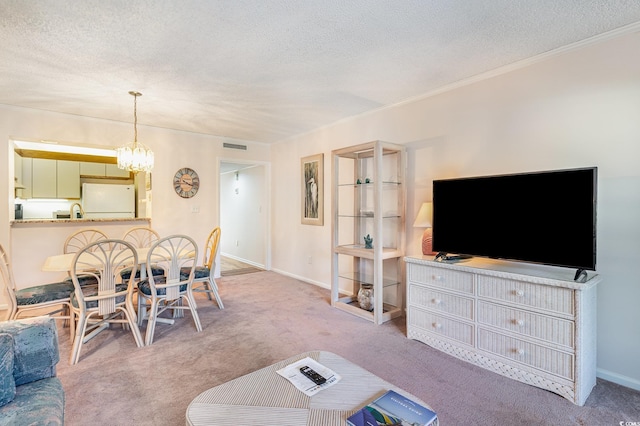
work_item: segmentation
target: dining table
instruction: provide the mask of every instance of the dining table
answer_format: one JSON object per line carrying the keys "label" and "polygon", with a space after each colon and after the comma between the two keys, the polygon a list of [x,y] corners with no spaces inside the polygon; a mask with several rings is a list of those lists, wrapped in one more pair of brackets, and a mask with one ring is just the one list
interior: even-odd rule
{"label": "dining table", "polygon": [[[44,264],[41,269],[47,272],[70,272],[73,268],[73,261],[77,253],[67,253],[65,254],[60,254],[47,257]],[[149,252],[151,248],[149,247],[134,247],[138,258],[138,262],[140,269],[140,280],[143,280],[147,278],[146,264]],[[86,253],[80,256],[80,260],[86,265],[91,265],[93,257]],[[169,324],[173,324],[175,320],[168,318],[157,318],[157,321]],[[183,317],[184,313],[180,310],[175,310],[173,318]],[[195,253],[191,252],[189,256],[195,257]]]}
{"label": "dining table", "polygon": [[[47,272],[70,272],[73,268],[73,261],[76,253],[68,253],[64,254],[60,254],[47,257],[44,264],[41,269]],[[141,277],[142,279],[146,278],[146,264],[148,253],[150,249],[149,247],[143,247],[141,248],[135,248],[136,253],[138,258],[138,262],[141,270]],[[88,255],[85,257],[81,255],[81,259],[91,265],[91,260],[92,256]]]}

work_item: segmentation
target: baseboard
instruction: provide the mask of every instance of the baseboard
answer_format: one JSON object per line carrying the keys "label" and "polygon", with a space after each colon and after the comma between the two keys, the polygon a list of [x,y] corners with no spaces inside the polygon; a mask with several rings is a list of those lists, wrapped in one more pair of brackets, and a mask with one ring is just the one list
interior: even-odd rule
{"label": "baseboard", "polygon": [[317,281],[311,280],[307,278],[293,274],[292,274],[288,272],[277,269],[272,269],[272,271],[298,280],[330,290],[331,289],[330,285],[328,285],[325,283]]}
{"label": "baseboard", "polygon": [[248,264],[257,268],[264,269],[266,269],[264,264],[261,264],[242,258],[236,256],[221,252],[220,255],[244,263]]}
{"label": "baseboard", "polygon": [[597,377],[632,389],[640,391],[640,380],[635,379],[625,376],[604,369],[596,368],[596,375]]}

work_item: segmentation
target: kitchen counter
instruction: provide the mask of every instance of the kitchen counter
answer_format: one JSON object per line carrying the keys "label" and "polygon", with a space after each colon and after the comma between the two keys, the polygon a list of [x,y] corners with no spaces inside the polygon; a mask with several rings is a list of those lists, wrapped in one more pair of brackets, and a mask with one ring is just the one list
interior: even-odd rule
{"label": "kitchen counter", "polygon": [[42,218],[40,219],[28,219],[16,220],[10,221],[11,226],[16,225],[41,224],[62,224],[64,223],[69,224],[69,223],[73,224],[94,223],[98,222],[102,223],[107,222],[150,222],[152,218],[99,218],[77,219],[48,219]]}
{"label": "kitchen counter", "polygon": [[151,225],[151,218],[100,218],[78,219],[55,219],[31,219],[15,220],[11,222],[10,232],[11,238],[11,257],[14,273],[14,277],[19,288],[24,288],[48,282],[57,282],[67,277],[67,272],[53,272],[41,270],[47,258],[54,255],[62,254],[65,241],[73,232],[86,228],[98,229],[106,234],[109,238],[120,239],[130,228]]}

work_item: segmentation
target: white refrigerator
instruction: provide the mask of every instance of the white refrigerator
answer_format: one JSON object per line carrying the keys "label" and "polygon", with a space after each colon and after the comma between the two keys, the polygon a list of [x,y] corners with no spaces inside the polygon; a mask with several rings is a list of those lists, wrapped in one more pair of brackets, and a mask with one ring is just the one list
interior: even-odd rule
{"label": "white refrigerator", "polygon": [[83,182],[82,188],[82,205],[84,212],[84,218],[135,218],[135,185],[84,183]]}

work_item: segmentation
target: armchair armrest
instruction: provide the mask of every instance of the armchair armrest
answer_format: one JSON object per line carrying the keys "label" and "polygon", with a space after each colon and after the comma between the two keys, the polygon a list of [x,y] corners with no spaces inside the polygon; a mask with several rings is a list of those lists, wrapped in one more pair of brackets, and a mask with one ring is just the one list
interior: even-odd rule
{"label": "armchair armrest", "polygon": [[38,380],[56,376],[56,365],[59,361],[58,337],[55,319],[48,317],[37,317],[10,321],[0,322],[0,333],[10,333],[14,339],[14,375],[16,386]]}

